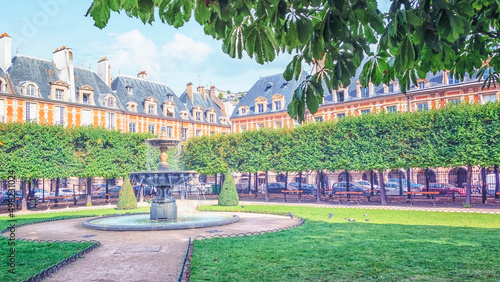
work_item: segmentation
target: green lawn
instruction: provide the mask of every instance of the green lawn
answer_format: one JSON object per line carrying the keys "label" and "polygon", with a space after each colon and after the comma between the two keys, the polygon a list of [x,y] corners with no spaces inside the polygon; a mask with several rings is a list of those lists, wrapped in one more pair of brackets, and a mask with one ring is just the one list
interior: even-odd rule
{"label": "green lawn", "polygon": [[[21,281],[28,278],[89,246],[92,243],[84,242],[75,242],[59,243],[15,241],[16,264],[15,275],[8,272],[10,268],[7,264],[11,246],[8,245],[8,240],[3,235],[0,239],[0,281]],[[145,208],[141,208],[131,211],[121,211],[110,209],[89,210],[68,212],[60,212],[15,216],[16,224],[20,224],[43,220],[52,219],[69,218],[81,216],[98,216],[110,214],[119,214],[129,212],[149,212],[149,207]],[[0,231],[9,226],[8,221],[9,217],[0,217]]]}
{"label": "green lawn", "polygon": [[[500,281],[500,215],[433,212],[322,208],[271,206],[248,206],[244,208],[218,207],[203,207],[204,210],[239,210],[277,212],[292,212],[305,218],[305,224],[297,228],[284,231],[255,236],[204,240],[195,240],[191,269],[191,281],[364,281],[368,280],[387,281],[404,281],[413,280],[436,281]],[[335,213],[332,219],[328,219],[328,213]],[[356,222],[348,222],[346,218],[356,219]]]}

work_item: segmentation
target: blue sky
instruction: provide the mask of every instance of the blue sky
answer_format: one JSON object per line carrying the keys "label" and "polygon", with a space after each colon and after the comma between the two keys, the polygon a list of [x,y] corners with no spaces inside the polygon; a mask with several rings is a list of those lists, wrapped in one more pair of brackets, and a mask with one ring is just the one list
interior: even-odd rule
{"label": "blue sky", "polygon": [[[262,65],[247,57],[240,60],[231,58],[222,52],[221,43],[204,34],[202,27],[193,20],[184,26],[178,29],[163,24],[159,21],[149,25],[144,25],[137,19],[132,19],[123,14],[112,13],[107,27],[101,30],[93,26],[93,19],[84,16],[92,1],[48,0],[36,0],[8,1],[4,0],[0,14],[0,33],[7,32],[12,38],[12,52],[47,59],[52,59],[52,52],[64,45],[72,49],[76,66],[85,67],[97,72],[97,61],[104,56],[110,61],[112,77],[116,77],[119,73],[134,76],[142,70],[147,70],[148,79],[168,84],[177,95],[181,95],[187,83],[191,82],[196,86],[200,85],[205,86],[215,85],[217,88],[233,92],[246,91],[262,76],[270,75],[283,72],[291,57],[287,54],[281,54],[274,62]],[[386,10],[390,1],[379,1],[382,10]]]}

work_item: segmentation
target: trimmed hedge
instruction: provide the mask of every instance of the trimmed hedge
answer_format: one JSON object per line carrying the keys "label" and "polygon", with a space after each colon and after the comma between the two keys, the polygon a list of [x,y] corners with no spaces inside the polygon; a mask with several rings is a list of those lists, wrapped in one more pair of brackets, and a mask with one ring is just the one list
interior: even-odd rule
{"label": "trimmed hedge", "polygon": [[124,178],[124,180],[123,185],[119,193],[119,197],[117,205],[117,209],[123,210],[132,209],[136,209],[137,207],[137,200],[134,193],[133,188],[130,182],[128,175]]}
{"label": "trimmed hedge", "polygon": [[237,192],[231,172],[232,171],[228,171],[225,175],[225,179],[218,199],[218,205],[221,206],[235,206],[239,204],[239,196]]}

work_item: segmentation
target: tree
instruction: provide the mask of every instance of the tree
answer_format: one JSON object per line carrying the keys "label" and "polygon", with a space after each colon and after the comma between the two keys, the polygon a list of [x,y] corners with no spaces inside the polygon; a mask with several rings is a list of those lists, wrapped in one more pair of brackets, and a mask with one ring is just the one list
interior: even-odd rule
{"label": "tree", "polygon": [[124,210],[129,209],[133,209],[137,208],[137,199],[136,199],[134,191],[129,179],[128,175],[124,177],[124,180],[122,188],[120,189],[118,202],[117,203],[117,209]]}
{"label": "tree", "polygon": [[221,101],[223,98],[223,93],[220,92],[218,95],[218,97]]}
{"label": "tree", "polygon": [[239,204],[239,198],[234,182],[232,175],[230,170],[228,170],[225,175],[224,183],[220,192],[218,203],[219,206],[235,206]]}
{"label": "tree", "polygon": [[[288,110],[291,117],[303,121],[307,110],[314,115],[324,95],[321,81],[324,81],[329,90],[336,89],[342,84],[347,86],[364,59],[368,59],[359,78],[365,87],[370,80],[377,85],[383,82],[387,84],[392,80],[398,80],[404,93],[429,71],[449,70],[460,79],[467,73],[472,74],[479,70],[478,77],[486,75],[485,86],[500,81],[494,70],[500,68],[500,56],[498,52],[500,41],[499,3],[495,0],[427,1],[393,0],[388,14],[384,15],[379,11],[375,0],[342,1],[320,0],[310,1],[270,0],[266,1],[228,0],[156,0],[150,1],[94,0],[87,13],[93,18],[96,26],[102,29],[107,23],[112,12],[124,11],[128,16],[139,18],[142,22],[151,24],[157,15],[162,22],[177,28],[190,20],[192,14],[207,34],[223,42],[222,50],[233,58],[242,58],[244,52],[261,64],[272,61],[283,51],[294,55],[292,60],[284,72],[285,79],[298,78],[304,65],[317,65],[317,72],[309,76],[297,89]],[[377,43],[376,53],[370,50],[370,46]]]}

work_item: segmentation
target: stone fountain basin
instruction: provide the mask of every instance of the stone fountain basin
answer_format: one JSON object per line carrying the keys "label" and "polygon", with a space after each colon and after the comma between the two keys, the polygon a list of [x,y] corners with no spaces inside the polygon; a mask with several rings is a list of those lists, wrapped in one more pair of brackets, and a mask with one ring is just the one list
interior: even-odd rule
{"label": "stone fountain basin", "polygon": [[99,217],[86,220],[82,224],[85,228],[109,231],[143,231],[166,230],[173,230],[199,228],[224,225],[234,223],[239,221],[238,215],[215,213],[181,213],[177,219],[165,221],[155,221],[149,220],[149,216],[148,212],[143,214],[121,215]]}
{"label": "stone fountain basin", "polygon": [[136,181],[138,183],[142,183],[147,184],[154,187],[163,186],[179,185],[189,181],[194,178],[197,173],[196,171],[140,171],[138,172],[132,172],[129,174],[129,178]]}
{"label": "stone fountain basin", "polygon": [[174,139],[156,138],[150,138],[145,141],[147,145],[151,146],[152,147],[159,148],[163,147],[165,148],[172,147],[176,147],[182,141]]}

